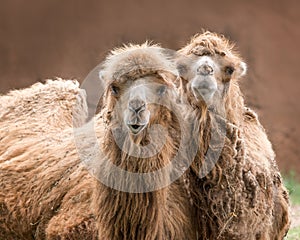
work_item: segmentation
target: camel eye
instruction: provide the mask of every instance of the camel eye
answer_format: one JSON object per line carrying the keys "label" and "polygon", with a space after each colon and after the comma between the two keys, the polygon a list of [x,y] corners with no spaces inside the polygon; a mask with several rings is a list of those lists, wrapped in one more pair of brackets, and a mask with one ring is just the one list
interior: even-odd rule
{"label": "camel eye", "polygon": [[157,94],[160,96],[164,95],[166,93],[167,87],[163,85],[161,86],[159,86],[157,90]]}
{"label": "camel eye", "polygon": [[225,68],[225,73],[229,75],[232,75],[235,69],[233,67],[229,66]]}
{"label": "camel eye", "polygon": [[117,96],[119,93],[119,88],[113,85],[110,86],[111,93],[115,96]]}

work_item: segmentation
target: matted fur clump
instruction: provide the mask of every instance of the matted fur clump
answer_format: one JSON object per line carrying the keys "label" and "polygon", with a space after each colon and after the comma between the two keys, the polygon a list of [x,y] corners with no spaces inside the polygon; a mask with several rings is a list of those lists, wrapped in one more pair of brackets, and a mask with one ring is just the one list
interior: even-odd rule
{"label": "matted fur clump", "polygon": [[[24,142],[21,137],[13,141],[13,135],[18,134],[18,128],[14,128],[7,133],[9,137],[1,138],[0,145],[1,149],[11,148],[1,155],[0,174],[1,183],[0,202],[0,238],[9,239],[182,239],[195,239],[196,235],[193,222],[193,215],[184,176],[165,188],[151,192],[143,193],[131,193],[114,190],[91,177],[86,168],[95,169],[95,177],[99,173],[109,177],[111,173],[109,168],[101,168],[101,164],[106,167],[105,162],[92,159],[87,167],[81,161],[90,158],[89,149],[93,149],[95,145],[92,132],[89,124],[94,123],[98,146],[106,156],[105,161],[110,161],[121,168],[137,172],[150,172],[159,168],[172,160],[178,150],[179,139],[181,130],[179,120],[174,113],[182,111],[176,102],[176,96],[172,82],[178,75],[175,66],[162,52],[162,48],[143,45],[141,46],[130,46],[120,51],[113,52],[106,62],[109,68],[105,68],[102,76],[107,84],[103,113],[98,115],[88,124],[76,130],[77,143],[81,143],[80,148],[85,150],[80,159],[75,145],[73,128],[67,128],[63,131],[46,133],[41,136],[33,135]],[[167,102],[174,111],[159,105],[145,104],[145,111],[149,112],[148,124],[138,135],[125,134],[123,143],[131,149],[131,144],[144,145],[149,141],[148,130],[154,123],[164,126],[167,132],[165,144],[160,152],[146,158],[135,157],[123,152],[116,143],[112,133],[113,129],[124,131],[123,111],[115,107],[116,102],[123,97],[123,92],[130,91],[136,87],[140,87],[147,95],[149,90],[155,96],[157,101]],[[144,88],[145,83],[158,84],[158,88]],[[152,135],[155,140],[161,136]]]}
{"label": "matted fur clump", "polygon": [[48,80],[44,83],[37,83],[28,88],[20,90],[14,90],[5,95],[0,96],[0,118],[1,122],[5,122],[6,124],[15,123],[23,124],[28,123],[30,118],[31,124],[36,121],[36,125],[31,126],[37,132],[54,130],[61,129],[72,126],[79,127],[85,123],[87,116],[87,110],[86,95],[84,90],[79,88],[79,83],[74,80],[65,80],[58,78],[55,80]]}
{"label": "matted fur clump", "polygon": [[[243,97],[238,84],[239,79],[245,74],[245,65],[228,40],[222,36],[208,32],[196,35],[186,47],[178,51],[187,57],[190,65],[185,69],[196,69],[201,71],[192,73],[185,73],[181,81],[181,90],[184,97],[194,109],[192,113],[196,125],[199,124],[200,133],[199,138],[199,151],[191,169],[190,176],[191,185],[197,187],[192,190],[193,199],[197,212],[199,239],[269,239],[283,239],[289,228],[290,223],[288,194],[283,184],[275,159],[275,154],[263,128],[254,112],[245,106]],[[213,98],[206,102],[194,92],[201,88],[197,84],[200,79],[209,83],[216,81],[217,85]],[[212,139],[214,134],[218,134],[223,123],[225,128],[223,145],[214,145]],[[213,162],[217,156],[216,162],[214,167],[207,175],[199,177],[199,174],[203,172],[203,168]],[[204,67],[211,70],[207,73],[202,71]],[[219,156],[216,149],[222,147]],[[207,155],[211,150],[212,154]]]}

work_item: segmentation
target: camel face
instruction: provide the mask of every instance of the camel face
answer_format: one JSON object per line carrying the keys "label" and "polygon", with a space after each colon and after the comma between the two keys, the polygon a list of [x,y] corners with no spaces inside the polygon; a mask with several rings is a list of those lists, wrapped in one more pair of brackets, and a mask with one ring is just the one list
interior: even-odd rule
{"label": "camel face", "polygon": [[220,36],[216,34],[208,32],[205,32],[197,35],[191,39],[190,43],[178,51],[177,64],[181,77],[181,89],[187,96],[189,101],[192,105],[201,106],[203,102],[207,105],[211,105],[215,101],[222,99],[227,93],[232,81],[236,81],[237,80],[246,73],[246,64],[242,60],[239,55],[234,49],[234,44],[230,43],[224,36]]}
{"label": "camel face", "polygon": [[231,80],[237,79],[243,75],[245,71],[246,67],[245,63],[238,61],[234,58],[227,56],[216,54],[207,53],[207,55],[197,55],[193,54],[182,57],[181,55],[179,62],[180,68],[185,69],[181,73],[182,83],[184,91],[187,93],[190,102],[193,102],[197,105],[202,104],[211,105],[215,99],[224,97],[224,95],[230,84]]}
{"label": "camel face", "polygon": [[122,126],[122,128],[127,130],[129,134],[133,135],[137,135],[141,134],[146,131],[149,126],[155,122],[157,122],[159,110],[159,103],[167,100],[168,85],[164,84],[163,79],[157,76],[148,76],[134,80],[129,80],[122,83],[113,83],[110,87],[110,94],[112,98],[115,98],[115,110],[117,110],[114,119],[117,124]]}
{"label": "camel face", "polygon": [[220,75],[220,69],[210,57],[205,56],[201,58],[191,67],[193,67],[192,72],[194,76],[193,77],[190,83],[191,87],[190,87],[193,94],[196,99],[202,99],[206,102],[210,101],[214,94],[217,89],[217,76]]}

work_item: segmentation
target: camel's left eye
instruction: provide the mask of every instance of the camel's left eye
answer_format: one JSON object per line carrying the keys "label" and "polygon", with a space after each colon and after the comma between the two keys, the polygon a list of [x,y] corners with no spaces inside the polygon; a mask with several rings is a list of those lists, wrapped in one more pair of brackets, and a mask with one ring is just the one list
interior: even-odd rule
{"label": "camel's left eye", "polygon": [[110,88],[113,95],[116,96],[119,94],[119,88],[113,85],[110,87]]}
{"label": "camel's left eye", "polygon": [[157,90],[157,94],[160,96],[164,95],[166,93],[167,87],[163,85],[161,86],[159,86]]}
{"label": "camel's left eye", "polygon": [[229,66],[225,68],[225,73],[229,75],[232,75],[235,69],[233,67]]}

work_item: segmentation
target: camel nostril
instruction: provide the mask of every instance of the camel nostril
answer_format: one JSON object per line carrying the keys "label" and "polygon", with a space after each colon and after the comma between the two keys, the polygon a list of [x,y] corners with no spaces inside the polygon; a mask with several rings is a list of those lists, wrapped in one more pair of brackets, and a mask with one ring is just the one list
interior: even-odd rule
{"label": "camel nostril", "polygon": [[197,74],[206,76],[207,75],[212,75],[214,70],[213,69],[210,65],[206,64],[201,65],[199,68],[198,66],[197,73]]}
{"label": "camel nostril", "polygon": [[141,111],[145,110],[146,105],[144,101],[139,99],[133,99],[135,100],[131,100],[128,105],[128,108],[132,111],[136,113],[140,112]]}

